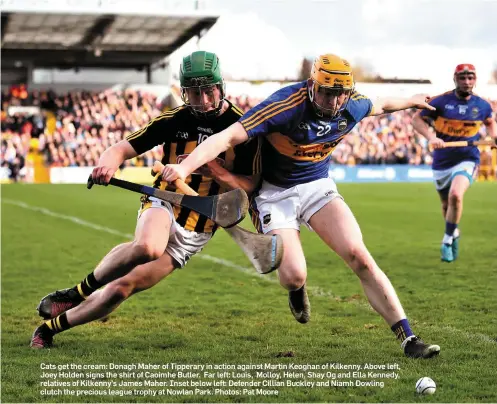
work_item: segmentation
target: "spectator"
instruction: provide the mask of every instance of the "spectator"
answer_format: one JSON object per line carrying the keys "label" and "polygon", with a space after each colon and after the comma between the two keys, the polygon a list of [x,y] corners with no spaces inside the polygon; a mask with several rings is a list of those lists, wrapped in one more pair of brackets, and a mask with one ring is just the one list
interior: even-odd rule
{"label": "spectator", "polygon": [[[58,96],[50,91],[39,91],[27,92],[20,87],[15,91],[3,91],[2,106],[2,140],[1,157],[4,166],[8,166],[17,178],[23,166],[31,138],[39,138],[47,164],[60,167],[94,166],[105,149],[121,140],[128,134],[140,128],[153,118],[161,113],[161,102],[152,94],[130,89],[116,91],[110,90],[99,92],[76,91]],[[332,163],[344,165],[373,164],[411,164],[416,165],[431,164],[431,155],[425,138],[414,131],[411,124],[414,111],[407,110],[386,116],[367,117],[338,145],[332,156]],[[47,116],[40,114],[18,113],[8,115],[8,106],[37,106],[53,113],[53,134],[48,128]],[[162,147],[158,147],[134,159],[126,161],[125,166],[149,166],[162,157]],[[245,112],[261,101],[247,95],[227,98]],[[497,101],[491,101],[492,106],[497,110]]]}

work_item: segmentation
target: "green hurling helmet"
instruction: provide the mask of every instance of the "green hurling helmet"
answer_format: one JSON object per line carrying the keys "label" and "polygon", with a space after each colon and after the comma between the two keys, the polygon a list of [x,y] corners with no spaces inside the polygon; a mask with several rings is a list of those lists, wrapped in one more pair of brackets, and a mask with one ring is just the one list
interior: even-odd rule
{"label": "green hurling helmet", "polygon": [[[217,116],[221,110],[225,96],[225,84],[222,76],[219,59],[216,54],[204,51],[196,51],[184,57],[180,67],[180,81],[182,98],[186,105],[189,106],[194,114],[206,117]],[[221,95],[219,100],[214,100],[213,104],[214,110],[204,112],[205,104],[200,104],[196,105],[192,103],[188,96],[188,91],[196,90],[200,94],[202,89],[211,88],[215,85],[219,90]]]}

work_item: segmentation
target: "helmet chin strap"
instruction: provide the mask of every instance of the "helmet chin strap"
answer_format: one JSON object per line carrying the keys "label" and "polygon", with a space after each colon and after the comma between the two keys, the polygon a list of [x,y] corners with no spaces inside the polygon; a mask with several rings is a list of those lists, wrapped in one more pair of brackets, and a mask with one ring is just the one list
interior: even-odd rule
{"label": "helmet chin strap", "polygon": [[[340,109],[336,108],[333,110],[322,107],[318,104],[314,102],[312,102],[312,104],[314,108],[316,114],[319,118],[326,119],[326,118],[331,119],[338,117],[340,115],[344,108],[340,108]],[[326,113],[329,111],[331,113]]]}
{"label": "helmet chin strap", "polygon": [[468,97],[468,96],[472,95],[472,91],[469,92],[460,90],[456,88],[456,94],[461,97],[464,98]]}
{"label": "helmet chin strap", "polygon": [[196,116],[200,118],[208,119],[212,119],[216,117],[221,113],[224,103],[224,98],[219,101],[219,102],[218,106],[212,110],[204,112],[195,110],[194,108],[191,108],[192,113]]}

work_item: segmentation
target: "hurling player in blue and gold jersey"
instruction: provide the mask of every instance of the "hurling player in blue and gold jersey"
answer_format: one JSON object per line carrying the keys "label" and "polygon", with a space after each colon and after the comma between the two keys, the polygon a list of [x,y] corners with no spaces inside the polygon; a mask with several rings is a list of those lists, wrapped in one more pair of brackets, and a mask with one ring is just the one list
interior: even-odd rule
{"label": "hurling player in blue and gold jersey", "polygon": [[169,182],[179,178],[185,178],[198,167],[216,157],[220,152],[254,137],[263,137],[262,173],[263,182],[253,205],[260,231],[271,234],[280,234],[284,244],[284,255],[279,271],[280,284],[289,290],[289,306],[296,320],[305,324],[310,318],[310,306],[305,286],[307,273],[305,257],[301,246],[299,229],[301,224],[311,227],[331,249],[341,256],[358,276],[371,305],[387,322],[400,341],[405,354],[410,357],[427,358],[439,354],[440,346],[425,343],[414,335],[393,286],[371,256],[364,244],[359,226],[349,208],[337,191],[335,183],[329,176],[329,165],[332,151],[354,126],[365,117],[410,108],[435,109],[426,103],[426,96],[419,95],[408,99],[388,98],[374,102],[355,91],[351,67],[347,61],[335,55],[327,54],[315,59],[310,79],[283,88],[249,111],[234,125],[207,140],[179,165],[167,165],[162,177]]}
{"label": "hurling player in blue and gold jersey", "polygon": [[[432,167],[435,185],[440,197],[442,205],[442,211],[445,221],[445,231],[441,246],[441,260],[447,262],[451,262],[457,259],[459,251],[459,239],[460,235],[458,227],[462,215],[464,194],[471,184],[477,174],[480,157],[478,146],[471,146],[456,148],[444,148],[444,143],[454,141],[470,141],[479,140],[481,125],[485,125],[490,136],[497,139],[497,125],[492,116],[492,110],[490,104],[485,100],[473,93],[473,89],[476,83],[476,71],[474,66],[470,64],[460,64],[455,68],[454,77],[455,89],[438,96],[432,98],[429,103],[437,109],[421,111],[413,120],[413,127],[430,141],[430,145],[435,149]],[[435,134],[431,131],[429,125],[433,127]]]}
{"label": "hurling player in blue and gold jersey", "polygon": [[[117,246],[108,253],[97,266],[83,281],[71,288],[54,292],[44,297],[38,307],[39,314],[47,320],[35,330],[31,342],[32,348],[49,348],[52,344],[54,335],[67,329],[93,321],[109,314],[131,295],[152,287],[175,270],[184,266],[190,258],[200,251],[211,238],[217,226],[212,221],[186,208],[177,207],[152,197],[142,197],[134,240]],[[176,163],[183,159],[211,135],[228,127],[242,117],[242,112],[225,98],[225,88],[218,57],[214,53],[197,51],[183,58],[180,70],[180,82],[184,105],[160,115],[147,124],[104,152],[92,174],[95,183],[107,184],[124,160],[132,158],[158,145],[162,145],[164,154],[162,163]],[[243,188],[248,194],[257,186],[260,161],[259,141],[249,141],[227,150],[186,179],[187,184],[202,196],[216,195],[232,188]],[[158,175],[153,187],[181,192],[168,186]],[[96,290],[107,284],[104,289]]]}

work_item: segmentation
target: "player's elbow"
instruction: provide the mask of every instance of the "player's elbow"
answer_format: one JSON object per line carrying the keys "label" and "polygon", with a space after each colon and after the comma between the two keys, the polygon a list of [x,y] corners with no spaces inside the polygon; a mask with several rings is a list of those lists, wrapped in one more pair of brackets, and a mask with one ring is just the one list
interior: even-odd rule
{"label": "player's elbow", "polygon": [[428,126],[421,116],[420,116],[418,112],[413,118],[412,123],[413,128],[417,131],[420,132],[424,129],[428,129]]}
{"label": "player's elbow", "polygon": [[232,144],[233,142],[232,137],[232,133],[228,130],[229,128],[222,131],[215,135],[210,137],[202,143],[202,147],[208,148],[217,154],[220,154],[233,147]]}
{"label": "player's elbow", "polygon": [[414,129],[417,130],[419,129],[419,117],[416,115],[415,115],[412,120],[412,122],[411,122]]}
{"label": "player's elbow", "polygon": [[123,162],[128,159],[136,157],[137,153],[131,145],[127,140],[122,140],[117,143],[106,149],[102,156],[104,156],[113,160]]}
{"label": "player's elbow", "polygon": [[497,122],[494,120],[492,118],[488,124],[486,124],[486,129],[488,134],[495,139],[497,139]]}
{"label": "player's elbow", "polygon": [[248,140],[248,135],[245,129],[241,123],[237,122],[229,127],[226,131],[228,144],[228,148],[233,148],[238,145]]}

